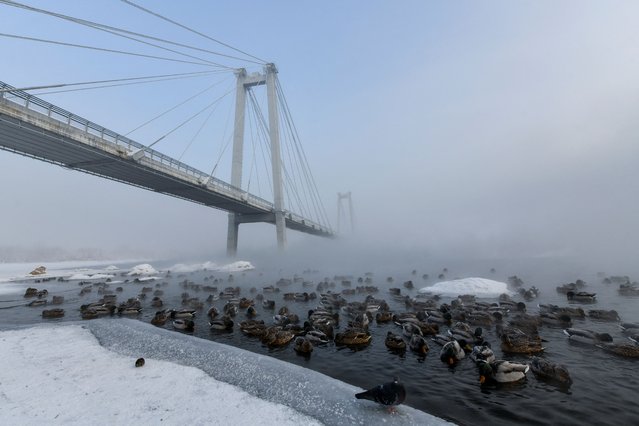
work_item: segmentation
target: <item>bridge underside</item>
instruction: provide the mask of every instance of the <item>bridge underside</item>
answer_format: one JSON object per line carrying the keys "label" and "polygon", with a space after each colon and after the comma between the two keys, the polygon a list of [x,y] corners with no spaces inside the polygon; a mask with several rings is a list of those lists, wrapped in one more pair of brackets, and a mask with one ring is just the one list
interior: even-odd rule
{"label": "bridge underside", "polygon": [[[239,223],[262,222],[275,223],[275,216],[271,210],[253,205],[215,191],[206,186],[184,180],[123,155],[116,155],[105,151],[99,147],[93,147],[87,144],[0,112],[0,149],[5,150],[69,168],[179,198],[236,214]],[[331,236],[326,231],[293,219],[286,216],[286,227],[314,235]]]}

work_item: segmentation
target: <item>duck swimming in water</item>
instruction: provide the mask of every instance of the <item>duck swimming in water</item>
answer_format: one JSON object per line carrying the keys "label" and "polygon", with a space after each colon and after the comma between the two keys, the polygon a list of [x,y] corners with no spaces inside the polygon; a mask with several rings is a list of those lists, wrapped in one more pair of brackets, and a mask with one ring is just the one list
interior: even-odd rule
{"label": "duck swimming in water", "polygon": [[568,301],[572,301],[588,303],[594,303],[596,297],[596,293],[580,292],[569,291],[566,293]]}
{"label": "duck swimming in water", "polygon": [[188,332],[192,332],[194,331],[194,327],[195,325],[193,321],[188,319],[175,319],[172,324],[174,328]]}
{"label": "duck swimming in water", "polygon": [[530,366],[533,373],[537,378],[560,385],[569,386],[572,384],[572,380],[566,367],[562,365],[548,361],[548,360],[538,357],[532,357]]}
{"label": "duck swimming in water", "polygon": [[298,337],[297,337],[294,343],[294,349],[298,354],[309,355],[312,353],[313,349],[313,344],[305,337],[300,337],[302,336]]}
{"label": "duck swimming in water", "polygon": [[599,333],[589,330],[579,329],[573,328],[563,329],[564,334],[568,336],[568,339],[572,342],[582,343],[583,344],[594,345],[602,343],[612,343],[613,339],[611,335],[607,333]]}
{"label": "duck swimming in water", "polygon": [[471,351],[467,343],[464,339],[458,340],[453,340],[445,344],[442,348],[440,352],[440,357],[441,361],[449,365],[453,365],[465,357],[465,349]]}
{"label": "duck swimming in water", "polygon": [[503,360],[499,360],[492,363],[483,360],[479,360],[477,364],[479,368],[480,378],[480,383],[483,384],[487,382],[506,383],[513,383],[524,379],[530,368],[528,365],[515,363]]}
{"label": "duck swimming in water", "polygon": [[391,331],[388,331],[386,336],[385,343],[386,347],[392,350],[399,351],[405,351],[406,347],[406,343],[401,336],[395,334]]}
{"label": "duck swimming in water", "polygon": [[612,353],[619,356],[631,358],[639,358],[639,345],[635,343],[636,344],[628,343],[617,344],[609,343],[603,343],[601,344],[595,345],[605,351]]}
{"label": "duck swimming in water", "polygon": [[491,348],[489,342],[484,342],[483,345],[474,346],[472,352],[470,353],[470,357],[475,363],[482,360],[491,363],[496,360],[494,353]]}
{"label": "duck swimming in water", "polygon": [[421,355],[425,355],[429,352],[429,347],[424,337],[416,334],[415,334],[410,338],[409,346],[412,351],[417,353]]}
{"label": "duck swimming in water", "polygon": [[369,332],[359,329],[348,328],[344,332],[335,334],[334,342],[338,345],[357,346],[362,345],[366,345],[370,343],[372,337]]}

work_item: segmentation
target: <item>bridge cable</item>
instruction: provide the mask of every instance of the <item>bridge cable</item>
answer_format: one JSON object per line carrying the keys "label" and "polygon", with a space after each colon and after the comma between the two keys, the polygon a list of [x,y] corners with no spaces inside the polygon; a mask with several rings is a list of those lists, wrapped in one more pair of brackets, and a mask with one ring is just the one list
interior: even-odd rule
{"label": "bridge cable", "polygon": [[199,96],[208,91],[219,84],[223,83],[226,80],[221,80],[223,81],[216,82],[208,87],[191,96],[175,105],[169,109],[165,111],[143,123],[138,126],[130,131],[124,134],[124,136],[128,136],[141,128],[162,117],[170,112],[187,103],[193,99]]}
{"label": "bridge cable", "polygon": [[[267,145],[266,146],[267,155],[271,161],[271,151],[269,146],[269,142],[270,138],[268,130],[268,126],[265,119],[261,109],[253,91],[249,89],[249,98],[253,107],[253,112],[256,118],[256,121],[260,124],[259,128],[261,132],[262,136],[261,140],[262,144],[260,145],[265,166],[265,170],[268,177],[269,167],[264,154],[264,150],[263,145]],[[267,180],[272,194],[274,194],[274,190],[272,180],[272,174]]]}
{"label": "bridge cable", "polygon": [[222,138],[222,143],[225,139],[227,142],[223,145],[221,149],[217,160],[209,176],[209,181],[213,177],[216,170],[221,160],[224,153],[230,144],[233,137],[232,132],[227,139],[226,135],[228,128],[228,124],[229,124],[232,106],[227,112],[227,117]]}
{"label": "bridge cable", "polygon": [[163,57],[119,50],[103,48],[92,46],[82,45],[52,40],[43,39],[4,33],[0,33],[0,37],[5,37],[38,42],[78,48],[121,54],[160,60],[197,65],[206,66],[215,66],[208,63],[189,61],[172,58]]}
{"label": "bridge cable", "polygon": [[320,220],[323,216],[326,226],[330,227],[330,223],[323,204],[321,201],[315,180],[311,172],[307,157],[299,140],[299,135],[292,119],[286,98],[278,78],[276,77],[276,87],[278,95],[287,123],[296,143],[295,147],[301,160],[305,166],[303,170],[309,186],[312,191],[314,203],[320,214]]}
{"label": "bridge cable", "polygon": [[150,148],[167,137],[168,136],[176,131],[188,123],[208,109],[212,107],[221,100],[229,94],[233,92],[234,88],[226,93],[219,97],[214,101],[190,117],[168,132],[143,149],[147,149]]}
{"label": "bridge cable", "polygon": [[[133,85],[137,85],[160,82],[175,80],[180,80],[201,77],[206,75],[195,75],[193,76],[175,77],[165,78],[143,81],[139,81],[127,83],[114,84],[80,88],[61,90],[53,91],[49,91],[34,93],[33,96],[38,96],[48,94],[64,93],[71,92],[89,90],[101,89],[106,88],[128,86]],[[211,73],[217,73],[220,71],[211,71]]]}
{"label": "bridge cable", "polygon": [[51,16],[61,19],[69,21],[96,29],[104,29],[122,33],[157,41],[189,49],[238,60],[258,64],[262,64],[262,62],[258,62],[202,48],[192,46],[181,43],[175,42],[161,38],[147,35],[124,29],[103,24],[50,11],[33,7],[31,6],[8,0],[0,0],[0,3],[17,8],[21,8],[26,10]]}
{"label": "bridge cable", "polygon": [[214,73],[216,71],[202,71],[198,72],[159,75],[142,77],[137,77],[114,79],[95,81],[71,83],[65,83],[46,85],[34,86],[12,89],[0,89],[0,92],[7,92],[16,90],[25,91],[36,90],[74,86],[120,82],[129,81],[144,80],[168,77],[210,74]]}
{"label": "bridge cable", "polygon": [[326,211],[319,195],[319,192],[313,176],[311,172],[307,157],[299,140],[299,135],[292,119],[284,93],[278,79],[276,79],[277,86],[281,99],[281,101],[284,106],[285,113],[288,118],[289,127],[293,133],[297,142],[296,147],[297,148],[301,159],[305,165],[304,169],[308,179],[310,188],[313,189],[315,203],[318,208],[320,213],[319,217],[323,216],[326,226],[330,227],[330,222],[326,213]]}
{"label": "bridge cable", "polygon": [[178,161],[181,161],[183,157],[191,146],[194,141],[199,135],[203,129],[209,121],[216,109],[217,108],[212,108],[208,115],[197,131],[191,139],[182,153],[178,158]]}
{"label": "bridge cable", "polygon": [[207,39],[222,45],[252,58],[264,64],[269,63],[266,61],[250,54],[218,40],[200,32],[175,21],[160,14],[152,11],[141,6],[131,1],[127,0],[120,0],[129,5],[161,19],[171,23]]}
{"label": "bridge cable", "polygon": [[[285,200],[287,200],[289,204],[289,210],[293,210],[293,203],[297,203],[298,207],[303,211],[303,204],[295,187],[291,182],[293,181],[285,164],[282,161],[282,166],[284,186],[284,190],[286,195]],[[270,135],[264,115],[254,95],[253,94],[252,101],[255,111],[256,109],[261,125],[269,154],[270,159]]]}
{"label": "bridge cable", "polygon": [[[120,37],[121,37],[164,50],[194,59],[200,60],[221,68],[232,69],[232,67],[220,64],[175,50],[128,36],[120,33],[131,34],[140,37],[146,38],[196,50],[202,50],[199,49],[155,37],[150,36],[95,22],[66,15],[46,10],[7,0],[0,0],[0,3],[10,6],[21,8],[33,12],[40,13],[82,25]],[[234,58],[240,60],[246,60],[241,58]],[[208,53],[216,53],[208,50]],[[227,55],[219,54],[222,56],[229,56]]]}

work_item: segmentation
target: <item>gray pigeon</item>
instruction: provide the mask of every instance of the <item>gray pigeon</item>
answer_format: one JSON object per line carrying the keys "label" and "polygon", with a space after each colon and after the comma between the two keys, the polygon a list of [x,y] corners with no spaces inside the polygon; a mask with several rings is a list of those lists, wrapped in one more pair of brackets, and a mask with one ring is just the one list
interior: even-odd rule
{"label": "gray pigeon", "polygon": [[358,399],[365,399],[373,401],[383,405],[392,406],[390,407],[403,403],[406,397],[406,391],[403,384],[399,383],[399,380],[396,376],[392,382],[379,385],[369,390],[359,393],[354,396]]}

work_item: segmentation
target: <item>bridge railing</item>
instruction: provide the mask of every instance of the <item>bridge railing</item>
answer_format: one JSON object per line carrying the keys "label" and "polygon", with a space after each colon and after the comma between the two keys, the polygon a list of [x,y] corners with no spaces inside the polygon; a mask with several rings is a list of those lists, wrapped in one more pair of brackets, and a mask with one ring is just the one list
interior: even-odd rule
{"label": "bridge railing", "polygon": [[8,101],[35,112],[45,115],[51,119],[87,133],[104,141],[124,148],[130,152],[140,150],[146,158],[192,177],[201,184],[206,186],[211,185],[221,192],[232,197],[258,207],[269,210],[273,210],[273,204],[261,198],[247,192],[164,154],[163,154],[129,138],[106,128],[28,93],[17,89],[3,82],[0,82],[0,97]]}
{"label": "bridge railing", "polygon": [[[51,119],[98,138],[103,142],[125,148],[127,152],[141,151],[145,158],[191,177],[199,184],[206,187],[210,185],[219,192],[257,207],[272,211],[274,207],[273,203],[267,201],[197,169],[124,136],[30,94],[0,81],[0,98],[29,110],[46,116]],[[290,220],[323,232],[332,233],[331,230],[313,221],[291,212],[286,212],[285,216]]]}

